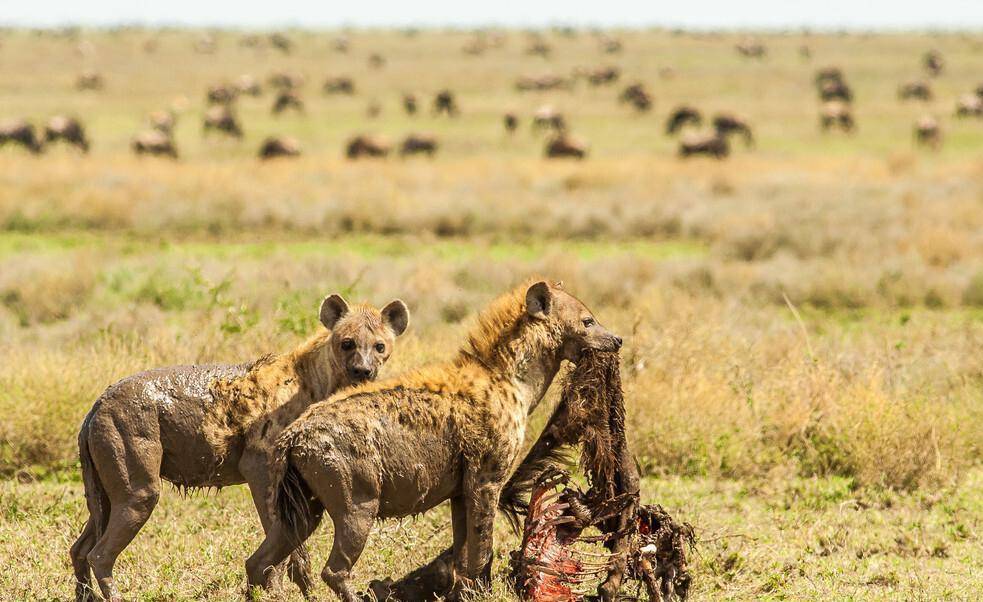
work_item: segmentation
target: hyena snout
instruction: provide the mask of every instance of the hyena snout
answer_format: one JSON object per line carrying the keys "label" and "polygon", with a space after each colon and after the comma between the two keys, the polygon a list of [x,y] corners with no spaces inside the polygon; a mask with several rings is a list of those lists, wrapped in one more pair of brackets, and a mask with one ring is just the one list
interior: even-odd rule
{"label": "hyena snout", "polygon": [[374,379],[377,373],[377,367],[367,362],[361,362],[351,365],[348,369],[349,378],[354,383],[362,383]]}

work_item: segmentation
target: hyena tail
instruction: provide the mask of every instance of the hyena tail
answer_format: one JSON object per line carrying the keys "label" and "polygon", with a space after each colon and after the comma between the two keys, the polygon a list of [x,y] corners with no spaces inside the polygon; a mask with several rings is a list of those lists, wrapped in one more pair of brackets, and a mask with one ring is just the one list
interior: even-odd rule
{"label": "hyena tail", "polygon": [[297,546],[302,546],[304,542],[320,522],[324,509],[323,505],[305,480],[303,476],[290,460],[290,449],[294,443],[292,433],[278,439],[270,465],[270,481],[273,485],[271,489],[269,504],[277,521],[281,523],[295,540]]}
{"label": "hyena tail", "polygon": [[80,431],[78,439],[80,462],[85,497],[90,516],[90,520],[94,526],[96,538],[100,537],[105,530],[109,518],[110,504],[108,496],[100,479],[92,458],[88,443],[88,427],[84,424]]}

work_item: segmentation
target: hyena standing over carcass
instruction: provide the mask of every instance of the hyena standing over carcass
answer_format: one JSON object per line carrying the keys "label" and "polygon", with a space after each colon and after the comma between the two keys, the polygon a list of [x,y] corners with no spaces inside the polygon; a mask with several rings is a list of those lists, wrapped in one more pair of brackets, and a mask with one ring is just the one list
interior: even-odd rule
{"label": "hyena standing over carcass", "polygon": [[270,512],[276,516],[264,542],[246,562],[249,586],[268,586],[271,571],[312,534],[325,510],[334,522],[334,543],[321,577],[344,602],[360,600],[350,584],[351,570],[361,554],[375,520],[403,517],[424,512],[449,499],[451,504],[456,594],[471,583],[489,584],[491,571],[493,522],[500,494],[521,448],[530,413],[542,399],[564,360],[576,363],[585,349],[616,351],[623,341],[597,323],[588,307],[557,285],[541,281],[521,286],[499,298],[479,316],[478,323],[455,359],[375,384],[362,385],[311,407],[279,436],[271,465]]}
{"label": "hyena standing over carcass", "polygon": [[[105,598],[111,602],[122,601],[111,572],[117,558],[149,518],[158,501],[162,479],[182,488],[222,487],[247,482],[265,531],[271,522],[267,512],[269,454],[276,436],[310,405],[347,386],[372,381],[393,350],[394,339],[408,327],[409,313],[403,301],[395,300],[380,310],[367,305],[350,306],[338,295],[328,296],[321,305],[319,319],[326,329],[288,353],[238,365],[195,365],[156,369],[133,375],[107,388],[84,419],[79,435],[79,446],[89,519],[70,553],[75,574],[77,602],[91,599],[90,567]],[[289,574],[306,595],[310,585],[309,564],[304,550],[296,550],[288,564]]]}

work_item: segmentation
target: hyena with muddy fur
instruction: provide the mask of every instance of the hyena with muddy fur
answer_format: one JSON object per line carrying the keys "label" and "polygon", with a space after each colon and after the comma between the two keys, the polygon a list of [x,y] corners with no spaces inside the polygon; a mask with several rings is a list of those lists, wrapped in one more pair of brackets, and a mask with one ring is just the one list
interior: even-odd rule
{"label": "hyena with muddy fur", "polygon": [[447,500],[451,501],[455,592],[472,585],[488,585],[491,572],[493,519],[502,489],[520,452],[530,413],[542,399],[564,360],[576,362],[585,349],[612,351],[619,349],[622,340],[601,326],[585,305],[557,285],[541,281],[523,285],[499,298],[479,316],[477,325],[455,359],[378,383],[362,385],[314,405],[284,431],[277,442],[272,461],[270,511],[275,520],[262,545],[246,562],[249,586],[268,587],[271,571],[312,534],[325,510],[334,522],[334,543],[321,577],[344,602],[359,600],[350,582],[352,568],[361,554],[373,523],[379,519],[403,517],[424,512]]}
{"label": "hyena with muddy fur", "polygon": [[[89,519],[70,552],[75,575],[77,602],[90,599],[93,594],[90,578],[90,567],[105,598],[112,602],[122,601],[112,576],[116,559],[149,518],[158,501],[162,479],[182,488],[206,488],[248,483],[264,530],[272,524],[267,510],[269,458],[276,436],[312,404],[343,388],[375,379],[379,369],[391,355],[395,338],[406,330],[409,318],[407,306],[397,299],[380,310],[367,305],[350,306],[337,294],[324,299],[318,316],[325,329],[289,353],[238,365],[190,365],[149,370],[124,379],[105,390],[84,419],[79,435],[80,455]],[[288,573],[306,596],[310,586],[309,563],[303,550],[296,550],[288,562]]]}

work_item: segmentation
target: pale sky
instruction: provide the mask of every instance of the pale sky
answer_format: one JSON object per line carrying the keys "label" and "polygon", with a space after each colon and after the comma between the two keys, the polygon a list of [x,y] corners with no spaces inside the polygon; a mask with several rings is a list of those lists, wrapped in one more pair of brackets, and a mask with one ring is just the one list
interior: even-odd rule
{"label": "pale sky", "polygon": [[493,25],[529,27],[559,24],[586,26],[654,26],[707,28],[920,29],[953,29],[974,30],[983,34],[983,0],[941,0],[923,1],[897,0],[761,0],[543,0],[479,2],[472,0],[250,0],[227,1],[191,0],[0,0],[0,25],[47,26],[75,25],[98,26],[122,24],[219,26],[268,29],[291,26],[322,28],[345,26],[373,27],[394,26],[456,26],[465,27]]}

